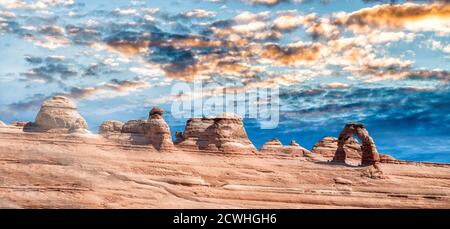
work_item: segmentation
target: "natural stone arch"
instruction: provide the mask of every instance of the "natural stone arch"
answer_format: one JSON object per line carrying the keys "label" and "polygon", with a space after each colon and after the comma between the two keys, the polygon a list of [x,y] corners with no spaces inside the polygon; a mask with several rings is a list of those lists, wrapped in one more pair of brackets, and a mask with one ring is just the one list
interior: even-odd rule
{"label": "natural stone arch", "polygon": [[335,162],[345,162],[347,155],[346,150],[345,152],[344,146],[347,141],[352,135],[356,135],[362,142],[361,147],[362,154],[361,157],[362,160],[361,165],[372,165],[380,161],[380,158],[374,142],[372,138],[362,123],[347,123],[344,128],[340,134],[338,140],[338,147],[335,153],[333,160]]}

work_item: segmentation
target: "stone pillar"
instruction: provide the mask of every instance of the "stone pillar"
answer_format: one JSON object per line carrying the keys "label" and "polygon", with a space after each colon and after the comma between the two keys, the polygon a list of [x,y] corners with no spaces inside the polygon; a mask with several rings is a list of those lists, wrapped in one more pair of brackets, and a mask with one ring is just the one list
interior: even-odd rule
{"label": "stone pillar", "polygon": [[165,121],[162,116],[164,111],[161,108],[155,107],[149,112],[149,118],[146,124],[146,131],[145,136],[149,139],[150,143],[158,150],[169,150],[174,149],[174,147],[171,135],[169,126]]}

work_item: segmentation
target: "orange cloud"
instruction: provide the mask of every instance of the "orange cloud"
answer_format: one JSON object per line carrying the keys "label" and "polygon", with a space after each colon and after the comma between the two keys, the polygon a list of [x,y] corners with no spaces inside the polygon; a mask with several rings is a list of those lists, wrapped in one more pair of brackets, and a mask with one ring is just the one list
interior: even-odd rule
{"label": "orange cloud", "polygon": [[371,8],[366,8],[353,12],[349,14],[341,13],[337,15],[337,23],[339,24],[348,26],[350,30],[357,32],[367,32],[375,27],[379,28],[396,29],[405,28],[414,31],[434,31],[447,33],[450,32],[450,4],[424,4],[404,3],[406,4],[388,5],[390,4],[378,5]]}
{"label": "orange cloud", "polygon": [[298,62],[310,62],[318,60],[320,57],[320,51],[322,46],[317,43],[309,45],[301,45],[295,46],[281,47],[276,44],[270,44],[265,46],[262,51],[261,56],[267,59],[273,60],[283,65],[289,65],[294,64]]}

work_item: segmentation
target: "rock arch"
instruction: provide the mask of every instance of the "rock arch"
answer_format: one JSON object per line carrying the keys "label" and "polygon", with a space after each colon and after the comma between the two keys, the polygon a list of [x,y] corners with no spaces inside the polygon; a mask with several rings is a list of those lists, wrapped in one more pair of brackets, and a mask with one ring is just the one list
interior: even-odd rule
{"label": "rock arch", "polygon": [[347,155],[346,150],[345,152],[344,146],[347,141],[352,135],[356,135],[362,142],[361,149],[362,153],[361,158],[362,160],[361,165],[372,165],[380,161],[380,157],[376,148],[375,142],[373,140],[366,129],[363,124],[359,123],[347,123],[344,128],[340,134],[338,140],[338,147],[335,153],[333,160],[335,162],[345,162]]}

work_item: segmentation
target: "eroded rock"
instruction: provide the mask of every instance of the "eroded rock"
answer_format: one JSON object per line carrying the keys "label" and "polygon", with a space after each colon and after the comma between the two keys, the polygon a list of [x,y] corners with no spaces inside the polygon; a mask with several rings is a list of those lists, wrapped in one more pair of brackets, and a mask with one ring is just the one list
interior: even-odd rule
{"label": "eroded rock", "polygon": [[121,132],[124,125],[124,123],[119,121],[113,120],[109,120],[102,123],[99,128],[99,132],[100,134],[115,133],[119,133]]}
{"label": "eroded rock", "polygon": [[266,154],[282,155],[289,156],[303,156],[311,153],[310,151],[302,147],[297,143],[293,139],[291,142],[288,146],[284,146],[279,140],[275,138],[276,139],[272,139],[267,142],[261,147],[260,152]]}
{"label": "eroded rock", "polygon": [[150,111],[149,118],[145,126],[145,134],[148,138],[151,144],[158,150],[167,150],[174,149],[174,147],[169,126],[168,125],[163,118],[163,112],[164,112],[162,108],[155,107]]}
{"label": "eroded rock", "polygon": [[356,135],[362,142],[361,149],[361,165],[372,165],[380,161],[380,157],[376,148],[375,143],[362,123],[348,123],[341,132],[338,139],[338,147],[332,161],[339,162],[344,162],[347,158],[347,153],[344,147],[348,139],[352,137],[352,135]]}
{"label": "eroded rock", "polygon": [[122,133],[141,134],[145,134],[146,130],[146,125],[145,127],[146,121],[144,120],[128,120],[122,127]]}
{"label": "eroded rock", "polygon": [[[334,157],[334,155],[338,147],[338,139],[334,137],[325,137],[322,139],[313,146],[312,153],[319,154],[323,156],[323,157],[330,158]],[[352,137],[347,140],[347,141],[344,145],[344,149],[345,149],[347,153],[347,157],[353,159],[361,159],[361,146],[357,140]]]}
{"label": "eroded rock", "polygon": [[174,148],[169,127],[162,116],[164,111],[160,108],[155,107],[150,111],[148,120],[132,120],[128,121],[124,124],[118,121],[105,121],[100,127],[99,133],[109,139],[113,139],[121,141],[125,141],[134,144],[147,145],[149,144],[154,146],[158,150],[173,150]]}
{"label": "eroded rock", "polygon": [[335,176],[334,181],[336,184],[348,185],[352,185],[353,183],[352,181],[341,177],[336,177]]}
{"label": "eroded rock", "polygon": [[[376,148],[375,144],[368,134],[368,132],[359,132],[360,136],[363,136],[361,140],[363,144],[360,144],[357,140],[350,136],[354,133],[352,131],[346,132],[344,137],[342,137],[343,143],[342,147],[345,152],[345,158],[347,159],[362,160],[363,150],[368,150],[370,151]],[[325,137],[313,146],[312,153],[319,154],[326,158],[333,158],[338,149],[339,142],[338,138],[330,137]],[[365,159],[364,165],[371,164],[375,162],[391,163],[397,161],[394,157],[386,154],[381,154],[377,152],[379,160],[373,161],[370,157]],[[363,141],[367,141],[365,146]],[[348,138],[345,140],[343,139]],[[342,162],[342,160],[339,161]]]}
{"label": "eroded rock", "polygon": [[39,112],[36,117],[35,121],[33,125],[34,126],[44,131],[54,129],[66,129],[72,131],[78,129],[87,129],[88,127],[87,123],[83,117],[78,113],[77,108],[75,103],[69,99],[63,96],[55,96],[43,102]]}
{"label": "eroded rock", "polygon": [[256,153],[256,149],[249,139],[243,125],[242,119],[234,114],[229,114],[225,113],[215,118],[192,118],[187,121],[186,127],[183,133],[178,135],[179,139],[177,140],[177,144],[183,147],[199,150],[221,151],[227,153]]}

